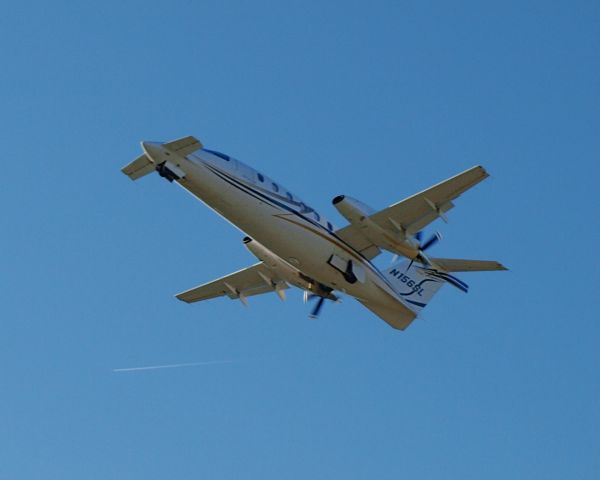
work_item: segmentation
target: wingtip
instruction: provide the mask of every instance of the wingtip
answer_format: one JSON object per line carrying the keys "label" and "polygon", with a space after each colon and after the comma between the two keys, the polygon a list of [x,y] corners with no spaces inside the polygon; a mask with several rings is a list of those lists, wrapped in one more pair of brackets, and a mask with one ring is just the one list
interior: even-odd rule
{"label": "wingtip", "polygon": [[180,301],[186,303],[191,303],[185,299],[182,293],[174,295],[175,298]]}
{"label": "wingtip", "polygon": [[485,167],[481,165],[477,165],[476,168],[479,169],[483,178],[486,178],[490,176],[489,172],[487,171]]}

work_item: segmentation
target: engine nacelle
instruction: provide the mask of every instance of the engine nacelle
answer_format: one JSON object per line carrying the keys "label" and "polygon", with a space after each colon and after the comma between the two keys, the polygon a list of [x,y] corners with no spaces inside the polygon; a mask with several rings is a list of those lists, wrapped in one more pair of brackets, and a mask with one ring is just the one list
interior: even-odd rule
{"label": "engine nacelle", "polygon": [[334,198],[332,202],[335,207],[353,226],[357,227],[362,235],[363,235],[375,245],[391,252],[405,256],[409,258],[416,258],[420,252],[418,246],[401,230],[391,232],[383,229],[380,225],[374,222],[370,217],[375,211],[367,205],[351,197],[341,195]]}
{"label": "engine nacelle", "polygon": [[375,212],[375,210],[367,205],[351,197],[343,195],[339,195],[334,198],[332,202],[336,209],[352,224],[358,224]]}
{"label": "engine nacelle", "polygon": [[285,262],[280,258],[261,244],[255,240],[249,237],[245,237],[243,240],[244,244],[248,250],[260,260],[263,261],[268,268],[274,269],[278,267],[282,267],[287,266]]}

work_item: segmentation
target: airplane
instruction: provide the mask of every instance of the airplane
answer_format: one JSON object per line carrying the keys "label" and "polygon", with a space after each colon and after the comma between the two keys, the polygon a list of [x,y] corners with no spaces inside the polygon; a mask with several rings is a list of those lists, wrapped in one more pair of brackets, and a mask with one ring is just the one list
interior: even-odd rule
{"label": "airplane", "polygon": [[[259,261],[254,265],[175,295],[180,300],[189,303],[225,296],[239,300],[246,306],[248,297],[273,291],[284,301],[286,288],[294,286],[304,291],[304,300],[317,299],[309,317],[316,318],[326,300],[339,301],[338,292],[351,296],[395,329],[405,330],[446,282],[465,293],[469,285],[451,274],[457,272],[507,270],[500,262],[429,257],[425,252],[441,238],[439,233],[422,242],[422,230],[438,218],[447,221],[446,214],[454,206],[453,201],[463,193],[486,178],[488,174],[482,166],[476,166],[390,206],[378,211],[347,195],[339,195],[332,199],[333,205],[350,224],[338,229],[322,215],[278,182],[229,155],[207,148],[192,135],[169,142],[140,142],[144,153],[121,170],[134,181],[156,171],[162,177],[181,186],[244,233],[243,244]],[[385,250],[395,255],[393,265],[382,271],[370,261]]]}

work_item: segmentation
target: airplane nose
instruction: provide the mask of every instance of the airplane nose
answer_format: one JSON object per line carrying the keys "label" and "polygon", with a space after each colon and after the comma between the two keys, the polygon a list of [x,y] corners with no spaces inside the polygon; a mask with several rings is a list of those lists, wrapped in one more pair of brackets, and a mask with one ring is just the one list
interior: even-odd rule
{"label": "airplane nose", "polygon": [[163,150],[161,142],[156,142],[142,141],[141,144],[142,148],[148,157],[156,163],[160,161],[163,155]]}

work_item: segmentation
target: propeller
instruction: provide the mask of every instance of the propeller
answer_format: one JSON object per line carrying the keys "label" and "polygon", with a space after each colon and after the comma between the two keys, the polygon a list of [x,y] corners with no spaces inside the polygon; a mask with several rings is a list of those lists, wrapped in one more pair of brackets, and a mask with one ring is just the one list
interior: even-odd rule
{"label": "propeller", "polygon": [[[423,243],[421,243],[423,235],[423,231],[419,231],[414,234],[414,238],[419,245],[419,255],[423,260],[427,260],[425,256],[421,254],[430,248],[442,239],[441,233],[437,232],[433,235],[426,241]],[[391,264],[394,264],[397,260],[399,256],[398,254],[394,254],[391,261]],[[409,266],[409,269],[412,265],[412,260]]]}
{"label": "propeller", "polygon": [[[421,263],[426,265],[430,263],[426,256],[422,253],[427,250],[437,243],[442,239],[442,235],[438,232],[434,234],[428,239],[423,243],[421,243],[422,235],[422,231],[420,231],[415,234],[415,238],[419,243],[419,253],[416,259]],[[412,258],[406,270],[409,270],[414,262],[415,258]]]}
{"label": "propeller", "polygon": [[[319,297],[309,316],[312,319],[316,319],[318,316],[323,306],[325,301],[325,297]],[[316,297],[311,297],[313,298],[317,297],[315,296]]]}
{"label": "propeller", "polygon": [[[435,234],[422,244],[420,244],[420,246],[419,250],[421,251],[425,251],[438,242],[442,239],[441,233],[437,232]],[[420,242],[420,237],[416,239]]]}
{"label": "propeller", "polygon": [[[408,271],[411,267],[414,261],[416,260],[421,263],[430,268],[433,268],[433,271],[439,273],[429,260],[424,254],[423,252],[430,248],[442,239],[442,236],[438,231],[423,243],[421,243],[422,235],[422,231],[418,231],[413,237],[419,242],[419,255],[411,260],[406,270]],[[443,278],[446,282],[464,292],[468,292],[468,285],[459,279],[443,271],[444,275]]]}
{"label": "propeller", "polygon": [[308,301],[317,300],[309,315],[309,318],[314,319],[318,317],[323,306],[326,300],[330,299],[329,300],[338,302],[341,300],[337,297],[332,295],[331,299],[321,295],[315,294],[305,290],[303,297],[304,303],[307,303]]}

